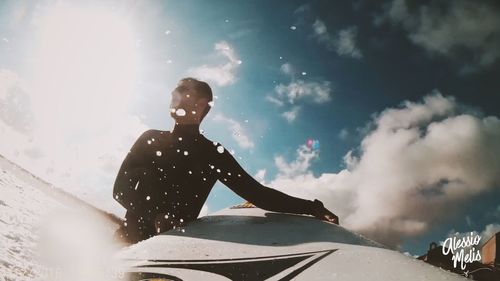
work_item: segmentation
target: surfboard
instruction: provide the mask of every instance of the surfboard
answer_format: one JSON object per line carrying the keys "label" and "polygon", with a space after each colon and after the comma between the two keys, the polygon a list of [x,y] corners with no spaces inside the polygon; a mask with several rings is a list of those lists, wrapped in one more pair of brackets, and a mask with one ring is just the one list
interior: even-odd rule
{"label": "surfboard", "polygon": [[145,280],[321,280],[459,280],[465,280],[460,276],[443,270],[393,250],[342,227],[306,216],[268,212],[258,208],[229,208],[202,218],[181,228],[171,230],[124,249],[116,256],[124,263],[122,268],[129,281]]}

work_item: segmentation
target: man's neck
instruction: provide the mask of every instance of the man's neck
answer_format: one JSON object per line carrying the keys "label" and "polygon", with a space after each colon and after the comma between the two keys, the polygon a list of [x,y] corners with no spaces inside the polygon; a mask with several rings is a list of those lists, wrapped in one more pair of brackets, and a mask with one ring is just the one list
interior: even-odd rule
{"label": "man's neck", "polygon": [[200,133],[199,128],[200,125],[198,124],[182,124],[176,123],[174,127],[173,132],[175,134],[181,135],[192,134],[198,134]]}

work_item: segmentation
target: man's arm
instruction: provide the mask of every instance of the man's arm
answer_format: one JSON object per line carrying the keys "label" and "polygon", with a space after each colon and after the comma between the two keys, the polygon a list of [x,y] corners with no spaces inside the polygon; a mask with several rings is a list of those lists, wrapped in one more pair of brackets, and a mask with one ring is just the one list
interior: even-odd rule
{"label": "man's arm", "polygon": [[[150,140],[153,134],[153,130],[148,130],[141,135],[136,141],[123,161],[114,183],[113,196],[122,206],[128,210],[133,210],[137,211],[144,206],[141,202],[144,201],[141,195],[142,193],[140,189],[141,181],[144,177],[142,176],[148,173],[147,162],[147,153],[148,146],[147,141]],[[143,183],[144,186],[147,183]]]}
{"label": "man's arm", "polygon": [[243,169],[228,151],[224,148],[224,152],[217,156],[217,162],[214,168],[218,174],[218,179],[240,196],[252,203],[258,207],[269,211],[300,214],[308,214],[324,220],[338,224],[338,217],[326,209],[319,200],[312,201],[306,200],[291,196],[277,190],[265,186],[258,182]]}

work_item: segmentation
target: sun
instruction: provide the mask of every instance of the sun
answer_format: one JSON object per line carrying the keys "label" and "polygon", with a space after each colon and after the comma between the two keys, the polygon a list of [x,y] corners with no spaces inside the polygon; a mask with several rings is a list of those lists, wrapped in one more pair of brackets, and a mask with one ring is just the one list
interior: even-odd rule
{"label": "sun", "polygon": [[31,48],[34,61],[32,66],[33,88],[37,92],[34,102],[38,104],[35,114],[39,125],[47,127],[41,130],[69,130],[76,126],[84,129],[88,126],[106,128],[127,109],[127,104],[138,79],[138,42],[130,21],[111,7],[92,5],[60,3],[44,8],[39,16],[35,19],[37,32]]}

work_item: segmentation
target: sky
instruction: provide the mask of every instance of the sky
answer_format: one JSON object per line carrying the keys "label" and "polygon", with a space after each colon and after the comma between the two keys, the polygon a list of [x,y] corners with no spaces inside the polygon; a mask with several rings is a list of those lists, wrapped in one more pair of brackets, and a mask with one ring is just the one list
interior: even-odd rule
{"label": "sky", "polygon": [[[340,1],[193,1],[0,1],[0,153],[44,179],[104,209],[123,215],[124,211],[111,197],[113,183],[122,160],[138,136],[147,129],[172,130],[173,122],[169,115],[170,93],[182,77],[194,77],[208,82],[215,93],[214,105],[201,127],[208,138],[220,142],[234,154],[239,163],[261,182],[295,196],[320,200],[339,217],[343,226],[409,254],[424,254],[432,241],[444,241],[449,235],[473,231],[487,238],[500,228],[500,79],[500,5],[495,1]],[[219,182],[214,188],[202,212],[210,213],[243,201]]]}

